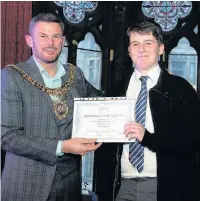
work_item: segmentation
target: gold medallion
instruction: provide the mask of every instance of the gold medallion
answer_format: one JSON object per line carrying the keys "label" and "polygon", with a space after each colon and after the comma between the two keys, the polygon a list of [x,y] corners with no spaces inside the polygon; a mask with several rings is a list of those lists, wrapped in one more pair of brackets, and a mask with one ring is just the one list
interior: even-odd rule
{"label": "gold medallion", "polygon": [[40,90],[48,94],[48,95],[52,95],[57,97],[60,99],[54,102],[53,101],[53,105],[56,116],[59,120],[66,118],[68,111],[68,107],[66,103],[66,101],[62,101],[61,98],[70,90],[72,83],[73,85],[75,74],[75,66],[71,64],[69,64],[69,78],[67,82],[61,87],[57,88],[49,88],[37,82],[19,67],[15,65],[11,64],[10,64],[5,67],[11,67],[18,71],[27,81]]}
{"label": "gold medallion", "polygon": [[68,107],[66,103],[66,101],[65,101],[57,100],[59,101],[55,101],[53,104],[54,109],[56,116],[59,120],[61,120],[65,118],[66,118],[68,111]]}

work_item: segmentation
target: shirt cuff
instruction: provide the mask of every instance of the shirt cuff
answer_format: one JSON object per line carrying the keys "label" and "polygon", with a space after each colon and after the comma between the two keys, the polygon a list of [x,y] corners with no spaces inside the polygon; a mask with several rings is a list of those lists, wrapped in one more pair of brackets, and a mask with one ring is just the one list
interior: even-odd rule
{"label": "shirt cuff", "polygon": [[65,153],[61,152],[62,146],[62,142],[64,141],[59,140],[57,146],[56,152],[56,156],[61,156]]}

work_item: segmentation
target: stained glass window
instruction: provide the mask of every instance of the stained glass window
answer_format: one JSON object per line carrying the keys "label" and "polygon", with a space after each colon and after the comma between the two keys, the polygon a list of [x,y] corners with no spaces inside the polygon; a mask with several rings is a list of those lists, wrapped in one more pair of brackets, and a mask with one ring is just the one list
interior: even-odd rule
{"label": "stained glass window", "polygon": [[178,18],[183,18],[185,17],[191,12],[192,8],[192,2],[190,1],[144,1],[142,4],[142,11],[144,15],[150,18],[154,18],[154,21],[161,26],[162,30],[165,32],[173,30],[176,26],[178,22]]}
{"label": "stained glass window", "polygon": [[66,19],[70,22],[74,24],[76,24],[82,22],[85,17],[85,12],[89,12],[93,11],[97,8],[98,2],[96,1],[54,1],[54,3],[61,7],[63,7],[63,12]]}
{"label": "stained glass window", "polygon": [[179,40],[177,47],[176,47],[170,52],[169,59],[169,70],[172,74],[177,75],[184,78],[196,89],[197,87],[197,63],[198,59],[196,50],[192,47],[190,45],[189,41],[184,37]]}

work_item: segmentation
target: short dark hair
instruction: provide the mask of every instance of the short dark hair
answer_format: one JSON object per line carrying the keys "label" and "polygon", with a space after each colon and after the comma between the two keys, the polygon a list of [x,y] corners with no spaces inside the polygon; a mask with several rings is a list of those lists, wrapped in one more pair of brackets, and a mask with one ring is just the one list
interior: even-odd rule
{"label": "short dark hair", "polygon": [[131,32],[135,32],[141,34],[146,34],[150,33],[155,37],[158,42],[159,46],[161,44],[163,44],[163,39],[162,30],[160,26],[150,22],[146,21],[143,21],[139,22],[129,27],[127,31],[127,35],[128,35],[130,41],[130,34]]}
{"label": "short dark hair", "polygon": [[41,13],[31,19],[30,23],[29,24],[29,34],[30,34],[33,28],[37,22],[52,22],[59,23],[62,29],[62,33],[64,33],[64,24],[61,19],[51,13]]}

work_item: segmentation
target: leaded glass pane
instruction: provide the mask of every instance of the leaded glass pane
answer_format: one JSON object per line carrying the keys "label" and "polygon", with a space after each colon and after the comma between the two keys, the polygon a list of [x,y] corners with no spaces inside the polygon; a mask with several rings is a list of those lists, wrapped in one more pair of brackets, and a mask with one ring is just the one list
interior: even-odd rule
{"label": "leaded glass pane", "polygon": [[66,19],[70,22],[74,24],[76,24],[82,22],[85,17],[85,12],[90,12],[96,9],[98,4],[98,2],[96,1],[62,1],[55,1],[53,2],[59,6],[63,7],[63,12]]}
{"label": "leaded glass pane", "polygon": [[[102,88],[101,87],[100,82],[101,84],[101,79],[102,59],[102,54],[101,50],[99,46],[95,41],[94,37],[91,33],[87,33],[83,41],[82,41],[78,44],[77,55],[77,66],[81,68],[86,78],[92,85],[98,89]],[[90,190],[91,192],[93,189],[93,177],[94,171],[93,173],[94,163],[94,152],[89,152],[89,153],[82,157],[82,193],[84,194],[88,194]]]}
{"label": "leaded glass pane", "polygon": [[194,31],[197,35],[198,33],[198,26],[197,26],[194,28]]}
{"label": "leaded glass pane", "polygon": [[197,86],[197,60],[198,62],[197,54],[196,50],[192,47],[190,45],[189,41],[184,37],[180,39],[178,43],[178,46],[171,50],[169,57],[169,70],[172,74],[185,78],[196,90]]}
{"label": "leaded glass pane", "polygon": [[93,172],[94,168],[94,152],[89,152],[84,156],[82,158],[82,194],[88,194],[93,191],[93,178],[94,170]]}
{"label": "leaded glass pane", "polygon": [[94,0],[93,2],[89,1],[85,1],[84,3],[84,7],[85,11],[90,12],[96,9],[96,8],[98,4],[97,0],[96,3]]}
{"label": "leaded glass pane", "polygon": [[165,32],[173,30],[176,26],[178,21],[178,18],[183,18],[185,17],[191,12],[192,8],[192,2],[190,1],[144,1],[142,4],[142,11],[144,15],[150,18],[154,18],[154,21],[160,25],[163,31],[165,31]]}
{"label": "leaded glass pane", "polygon": [[82,9],[78,8],[75,9],[71,7],[64,7],[63,10],[64,15],[66,19],[70,22],[75,24],[80,22],[84,19],[85,15],[85,13]]}
{"label": "leaded glass pane", "polygon": [[62,49],[62,51],[58,59],[62,64],[67,64],[68,56],[68,43],[65,41],[64,45]]}
{"label": "leaded glass pane", "polygon": [[87,33],[85,37],[84,41],[82,41],[78,44],[77,57],[77,66],[81,68],[83,71],[86,78],[92,85],[98,89],[102,88],[101,87],[101,73],[102,59],[102,55],[101,50],[99,46],[95,41],[93,36],[91,33]]}

